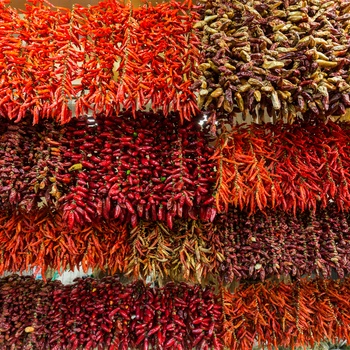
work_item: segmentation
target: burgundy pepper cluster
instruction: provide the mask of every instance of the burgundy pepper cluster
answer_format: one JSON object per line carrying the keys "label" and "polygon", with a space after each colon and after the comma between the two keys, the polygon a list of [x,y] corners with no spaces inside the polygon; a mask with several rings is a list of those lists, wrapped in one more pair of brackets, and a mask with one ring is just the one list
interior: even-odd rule
{"label": "burgundy pepper cluster", "polygon": [[225,281],[230,283],[235,279],[257,279],[264,280],[265,278],[278,277],[286,275],[295,276],[299,278],[304,275],[309,276],[314,275],[327,278],[337,275],[342,278],[350,272],[349,254],[350,248],[350,236],[349,215],[345,213],[339,213],[334,205],[314,214],[309,212],[303,213],[298,213],[297,218],[282,211],[269,211],[265,214],[259,213],[249,217],[236,210],[225,217],[218,219],[223,221],[221,228],[216,230],[219,235],[225,261],[221,266]]}
{"label": "burgundy pepper cluster", "polygon": [[90,278],[77,280],[74,284],[64,286],[59,282],[50,282],[46,284],[31,277],[21,277],[15,275],[0,279],[0,346],[7,349],[12,347],[19,348],[52,349],[120,349],[171,349],[222,349],[222,306],[219,298],[210,287],[193,286],[183,283],[179,284],[169,283],[162,288],[153,288],[140,282],[124,285],[115,277],[108,277],[98,281]]}
{"label": "burgundy pepper cluster", "polygon": [[208,220],[213,220],[217,212],[212,206],[213,201],[212,190],[215,179],[215,169],[210,159],[213,150],[197,122],[187,122],[181,125],[174,113],[165,119],[160,115],[152,113],[138,113],[136,120],[130,113],[125,113],[122,118],[106,119],[102,116],[92,121],[86,117],[75,119],[67,125],[55,128],[52,124],[47,123],[37,127],[30,127],[26,121],[18,125],[3,123],[0,144],[2,159],[0,169],[1,182],[0,187],[0,195],[3,203],[22,207],[29,211],[49,206],[64,211],[63,219],[68,223],[70,228],[78,224],[90,223],[100,219],[116,219],[123,223],[130,222],[135,227],[140,219],[165,221],[170,228],[175,217]]}

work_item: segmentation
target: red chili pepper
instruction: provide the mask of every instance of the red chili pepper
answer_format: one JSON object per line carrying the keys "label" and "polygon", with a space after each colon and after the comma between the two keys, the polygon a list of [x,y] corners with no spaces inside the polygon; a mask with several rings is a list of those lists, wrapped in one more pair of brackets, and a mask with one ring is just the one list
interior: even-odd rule
{"label": "red chili pepper", "polygon": [[127,200],[126,199],[125,204],[127,209],[130,213],[134,214],[135,212],[133,207],[129,201]]}
{"label": "red chili pepper", "polygon": [[172,338],[170,339],[166,342],[164,346],[166,347],[164,348],[172,348],[174,345],[176,341],[175,338]]}
{"label": "red chili pepper", "polygon": [[84,160],[82,160],[81,163],[84,168],[94,169],[95,167],[95,165],[94,164]]}
{"label": "red chili pepper", "polygon": [[159,325],[155,327],[148,332],[148,337],[149,337],[156,333],[161,329],[161,325]]}
{"label": "red chili pepper", "polygon": [[135,343],[136,346],[140,345],[145,339],[146,337],[146,331],[144,331],[137,339]]}
{"label": "red chili pepper", "polygon": [[114,214],[114,218],[117,219],[118,219],[122,212],[122,210],[120,206],[118,205],[115,206]]}

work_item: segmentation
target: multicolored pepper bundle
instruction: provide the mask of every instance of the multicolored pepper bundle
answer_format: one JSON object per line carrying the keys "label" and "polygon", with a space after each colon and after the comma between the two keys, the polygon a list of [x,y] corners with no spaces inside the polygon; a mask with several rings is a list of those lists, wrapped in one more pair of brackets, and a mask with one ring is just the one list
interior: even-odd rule
{"label": "multicolored pepper bundle", "polygon": [[[200,28],[204,61],[200,66],[202,76],[198,84],[201,88],[199,95],[199,107],[211,112],[210,120],[214,123],[217,118],[228,117],[231,124],[241,113],[244,119],[251,115],[257,121],[266,121],[267,117],[279,118],[292,123],[298,115],[317,117],[325,121],[331,116],[345,114],[350,105],[350,80],[348,72],[350,67],[349,30],[350,7],[348,1],[338,0],[307,0],[303,1],[295,0],[282,1],[276,0],[244,0],[232,2],[224,0],[215,1],[204,0],[201,19],[195,24],[195,28]],[[228,113],[216,115],[217,111]]]}
{"label": "multicolored pepper bundle", "polygon": [[338,277],[343,278],[350,273],[350,217],[348,213],[338,213],[334,206],[313,213],[300,213],[295,217],[280,211],[268,211],[267,215],[260,213],[250,216],[237,210],[217,217],[213,223],[202,222],[198,220],[176,219],[172,231],[162,222],[141,222],[133,229],[114,220],[100,221],[70,230],[62,219],[62,212],[53,213],[48,210],[26,213],[22,211],[0,211],[0,273],[26,271],[35,268],[40,268],[44,277],[46,270],[50,268],[60,272],[71,269],[82,267],[84,271],[90,269],[99,269],[112,274],[121,272],[134,279],[146,279],[160,282],[165,280],[186,281],[203,283],[213,280],[225,283],[229,283],[240,280],[264,280],[269,278],[289,276],[295,278],[314,275],[324,278]]}
{"label": "multicolored pepper bundle", "polygon": [[166,119],[158,114],[137,112],[136,120],[131,113],[124,113],[121,117],[110,119],[101,114],[93,120],[86,117],[76,118],[67,125],[58,127],[48,123],[31,127],[27,120],[17,124],[4,121],[0,128],[2,135],[0,142],[0,198],[5,208],[19,206],[29,212],[37,207],[41,208],[48,207],[64,211],[63,219],[72,227],[105,219],[118,219],[120,223],[131,223],[135,228],[139,220],[164,221],[170,229],[175,218],[187,218],[213,221],[217,212],[227,212],[232,206],[251,213],[277,208],[293,212],[326,208],[333,200],[340,211],[348,211],[350,204],[350,175],[346,169],[350,167],[350,153],[349,124],[298,121],[291,125],[281,123],[261,125],[237,126],[220,134],[213,149],[208,133],[200,127],[197,119],[180,125],[177,115],[170,114]]}

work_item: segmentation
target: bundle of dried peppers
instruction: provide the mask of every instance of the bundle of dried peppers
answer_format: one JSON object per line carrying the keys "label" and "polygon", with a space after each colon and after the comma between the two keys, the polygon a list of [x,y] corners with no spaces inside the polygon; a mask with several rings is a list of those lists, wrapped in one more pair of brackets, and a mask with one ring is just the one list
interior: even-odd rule
{"label": "bundle of dried peppers", "polygon": [[320,210],[315,214],[311,212],[300,213],[295,217],[282,211],[268,211],[266,215],[259,213],[251,216],[237,210],[217,217],[213,223],[207,223],[196,220],[179,219],[174,221],[174,226],[171,231],[163,222],[140,222],[136,227],[132,228],[114,221],[101,221],[70,230],[62,219],[62,214],[43,210],[33,213],[0,211],[0,274],[28,271],[36,267],[41,269],[43,275],[50,268],[60,272],[81,267],[86,271],[90,268],[102,270],[111,274],[122,273],[133,279],[139,278],[162,282],[169,280],[205,283],[212,281],[230,283],[239,280],[264,280],[269,278],[315,276],[326,278],[338,277],[343,278],[350,273],[350,214],[339,213],[334,205],[324,210]]}
{"label": "bundle of dried peppers", "polygon": [[125,285],[121,284],[117,278],[108,277],[101,280],[81,279],[70,285],[63,286],[58,281],[46,283],[26,277],[11,276],[0,280],[0,347],[6,349],[10,348],[61,349],[75,350],[80,349],[150,349],[222,349],[222,306],[213,288],[170,283],[162,288],[153,288],[140,281]]}
{"label": "bundle of dried peppers", "polygon": [[349,30],[350,6],[348,1],[340,0],[290,0],[286,1],[272,0],[242,0],[238,1],[214,0],[202,0],[203,6],[201,19],[194,26],[201,29],[202,50],[205,60],[200,66],[203,75],[196,85],[201,87],[199,98],[199,107],[212,111],[211,118],[215,123],[217,110],[225,111],[229,120],[241,113],[244,118],[250,115],[259,120],[265,120],[266,114],[270,117],[293,121],[299,112],[304,116],[310,115],[325,119],[332,115],[343,115],[350,106],[350,80],[348,72],[350,67],[350,39]]}
{"label": "bundle of dried peppers", "polygon": [[294,349],[298,346],[302,347],[313,346],[322,341],[326,340],[336,342],[342,339],[349,343],[349,305],[349,278],[337,281],[318,279],[314,280],[303,280],[288,284],[284,283],[277,283],[241,284],[233,294],[227,291],[223,291],[224,329],[225,329],[224,344],[229,349],[251,350],[254,344],[266,345],[270,348],[277,348],[281,346]]}
{"label": "bundle of dried peppers", "polygon": [[297,209],[303,210],[308,209],[314,211],[319,207],[325,208],[331,201],[335,202],[339,210],[348,210],[350,203],[349,181],[350,153],[349,124],[329,122],[325,124],[317,120],[303,121],[299,119],[291,125],[280,123],[259,125],[255,124],[237,126],[231,129],[224,129],[217,140],[215,153],[212,159],[217,161],[217,179],[215,191],[216,206],[219,212],[227,211],[230,205],[247,210],[251,213],[268,208],[279,208],[296,213]]}
{"label": "bundle of dried peppers", "polygon": [[29,271],[35,267],[40,269],[44,278],[47,269],[51,268],[62,273],[66,270],[80,268],[87,272],[89,268],[94,269],[108,270],[110,274],[125,271],[127,262],[127,258],[130,253],[130,247],[127,241],[129,232],[126,227],[112,221],[96,223],[74,230],[69,229],[62,219],[62,214],[44,210],[40,210],[35,213],[28,214],[24,212],[3,212],[0,219],[1,231],[0,275],[7,271],[18,272]]}
{"label": "bundle of dried peppers", "polygon": [[5,68],[0,75],[0,115],[18,121],[25,117],[28,112],[32,113],[33,123],[38,123],[41,119],[52,118],[62,124],[68,122],[72,116],[70,102],[75,101],[75,115],[79,116],[88,112],[95,114],[103,112],[108,115],[117,114],[124,108],[132,111],[143,110],[150,104],[154,110],[162,110],[165,116],[171,111],[178,111],[180,120],[189,119],[198,112],[193,82],[197,79],[199,58],[198,39],[192,25],[199,16],[190,1],[181,3],[173,1],[153,6],[149,3],[137,9],[114,0],[101,1],[98,5],[86,7],[74,5],[72,10],[53,6],[46,0],[34,0],[27,3],[26,8],[22,13],[12,8],[2,1],[0,5],[0,67]]}
{"label": "bundle of dried peppers", "polygon": [[100,115],[94,120],[84,117],[76,118],[64,126],[59,126],[46,122],[36,126],[30,126],[30,120],[26,119],[19,124],[3,121],[0,126],[1,135],[0,142],[0,196],[3,208],[17,206],[29,212],[41,208],[64,210],[62,218],[72,228],[77,225],[111,219],[136,226],[139,219],[164,221],[171,228],[174,217],[208,220],[213,220],[217,212],[213,205],[212,189],[215,181],[215,170],[210,158],[213,154],[213,149],[209,144],[209,140],[196,121],[186,122],[181,126],[177,115],[171,114],[165,119],[160,114],[137,112],[136,120],[131,113],[124,113],[122,117],[110,119]]}

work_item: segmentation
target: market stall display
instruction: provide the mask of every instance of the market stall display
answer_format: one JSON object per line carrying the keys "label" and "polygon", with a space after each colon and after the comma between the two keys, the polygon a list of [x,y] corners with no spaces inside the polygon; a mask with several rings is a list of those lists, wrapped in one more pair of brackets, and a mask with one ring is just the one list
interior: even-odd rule
{"label": "market stall display", "polygon": [[[350,0],[216,0],[171,2],[134,8],[131,3],[107,0],[92,6],[73,5],[71,9],[55,7],[46,0],[30,0],[22,13],[4,1],[0,3],[0,274],[0,320],[0,349],[68,350],[72,349],[251,350],[255,345],[269,349],[311,347],[325,341],[350,343],[350,188],[350,70]],[[56,280],[57,274],[80,269],[88,276],[64,285]]]}

